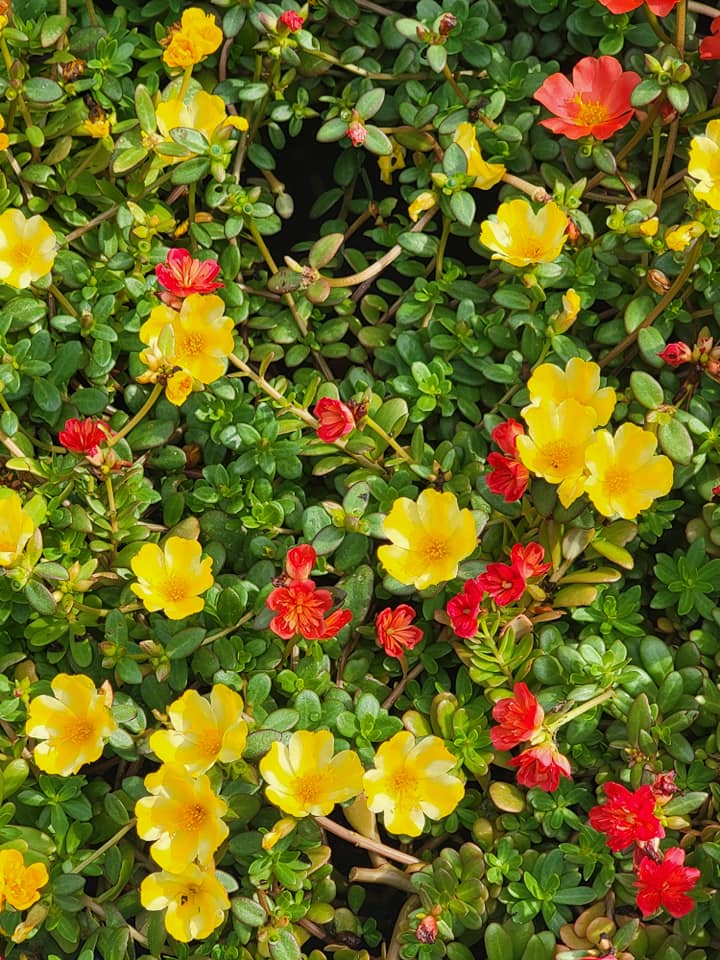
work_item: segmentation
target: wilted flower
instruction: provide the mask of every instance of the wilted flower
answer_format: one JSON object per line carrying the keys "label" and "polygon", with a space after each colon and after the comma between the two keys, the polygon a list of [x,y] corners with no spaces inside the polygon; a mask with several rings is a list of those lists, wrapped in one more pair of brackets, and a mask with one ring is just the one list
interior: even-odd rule
{"label": "wilted flower", "polygon": [[313,410],[313,414],[318,420],[317,437],[327,443],[331,443],[349,434],[356,426],[355,418],[353,412],[348,405],[339,400],[327,397],[323,397],[317,402]]}
{"label": "wilted flower", "polygon": [[596,426],[602,426],[608,422],[616,404],[616,393],[612,387],[600,387],[600,367],[596,363],[575,357],[568,361],[564,369],[552,363],[541,364],[534,371],[527,384],[531,404],[521,412],[524,417],[531,408],[547,404],[558,405],[565,400],[572,399],[596,412]]}
{"label": "wilted flower", "polygon": [[0,216],[0,281],[17,289],[25,289],[51,271],[56,257],[57,244],[54,232],[41,216],[36,215],[26,219],[21,211],[16,209],[7,209]]}
{"label": "wilted flower", "polygon": [[480,242],[492,251],[492,259],[500,259],[515,267],[525,267],[540,263],[552,262],[557,259],[567,239],[566,230],[568,219],[564,212],[552,201],[544,204],[536,214],[528,200],[518,198],[500,205],[495,218],[486,220],[481,225]]}
{"label": "wilted flower", "polygon": [[585,459],[588,475],[585,485],[585,490],[598,511],[605,517],[619,516],[624,519],[633,519],[656,499],[667,494],[672,487],[674,474],[672,462],[665,455],[655,455],[657,440],[654,434],[632,423],[623,423],[612,437],[608,431],[599,431],[585,450]]}
{"label": "wilted flower", "polygon": [[405,651],[412,649],[423,639],[423,630],[419,627],[411,624],[416,615],[415,609],[406,604],[401,604],[395,608],[387,607],[378,614],[375,619],[375,624],[377,640],[388,655],[398,658],[402,657]]}
{"label": "wilted flower", "polygon": [[213,791],[208,775],[190,776],[183,766],[164,763],[159,769],[145,777],[145,787],[152,796],[139,798],[135,806],[138,834],[143,840],[154,841],[149,852],[163,870],[176,874],[184,874],[195,859],[202,865],[212,864],[213,855],[230,831],[221,818],[227,813],[227,803]]}
{"label": "wilted flower", "polygon": [[637,904],[645,918],[655,913],[662,905],[672,917],[679,918],[689,913],[695,907],[695,901],[687,895],[694,887],[700,876],[700,870],[684,866],[685,850],[675,847],[665,851],[663,860],[659,863],[648,857],[643,857],[638,867],[638,878],[633,885],[638,889]]}
{"label": "wilted flower", "polygon": [[[664,238],[666,246],[671,250],[675,252],[683,252],[691,243],[705,232],[705,228],[703,224],[698,221],[694,220],[684,224],[680,225],[666,232]],[[720,44],[720,35],[717,39]]]}
{"label": "wilted flower", "polygon": [[61,672],[52,679],[51,688],[54,696],[39,695],[29,703],[26,734],[41,742],[37,743],[33,753],[35,762],[40,769],[47,773],[66,776],[77,773],[82,766],[98,759],[102,753],[105,742],[117,728],[110,709],[112,698],[109,689],[97,691],[93,680],[85,675],[69,675]]}
{"label": "wilted flower", "polygon": [[580,297],[573,288],[569,288],[562,298],[562,312],[553,315],[551,325],[552,333],[557,334],[563,333],[569,329],[575,321],[580,310],[581,304]]}
{"label": "wilted flower", "polygon": [[204,609],[204,601],[200,595],[208,590],[213,585],[212,558],[201,560],[202,548],[197,541],[174,536],[167,539],[163,548],[156,544],[144,544],[129,563],[139,582],[131,584],[131,590],[139,597],[150,612],[162,610],[170,620],[180,620]]}
{"label": "wilted flower", "polygon": [[16,910],[24,911],[40,899],[40,888],[46,885],[49,879],[48,871],[43,863],[35,862],[26,867],[21,851],[14,849],[0,850],[0,910],[6,903]]}
{"label": "wilted flower", "polygon": [[151,874],[142,881],[140,888],[140,900],[143,907],[151,911],[166,910],[165,925],[169,934],[180,942],[186,943],[194,939],[206,939],[223,921],[230,904],[227,892],[218,879],[213,868],[203,869],[191,862],[181,874],[162,871]]}
{"label": "wilted flower", "polygon": [[179,26],[172,28],[165,41],[166,47],[163,54],[163,60],[169,67],[186,69],[195,65],[217,50],[223,39],[222,30],[218,27],[214,16],[196,7],[190,7],[184,11]]}
{"label": "wilted flower", "polygon": [[181,765],[192,775],[204,773],[217,762],[231,763],[242,758],[248,732],[248,725],[242,716],[243,700],[236,692],[223,684],[215,684],[212,688],[209,701],[194,690],[188,690],[167,708],[171,729],[157,731],[150,736],[149,747],[162,762]]}
{"label": "wilted flower", "polygon": [[363,783],[370,812],[383,813],[385,827],[389,832],[413,837],[421,835],[426,819],[438,820],[451,814],[465,794],[463,782],[449,772],[458,764],[456,758],[449,752],[440,738],[431,736],[418,740],[408,731],[401,731],[378,747],[373,768],[364,774]]}
{"label": "wilted flower", "polygon": [[639,841],[647,841],[664,837],[665,833],[661,823],[655,814],[656,798],[650,785],[643,785],[633,792],[618,783],[607,782],[602,785],[606,798],[605,802],[592,808],[589,813],[589,822],[593,828],[606,834],[608,847],[613,851],[618,852]]}
{"label": "wilted flower", "polygon": [[561,72],[548,76],[533,96],[556,117],[539,121],[542,125],[573,140],[592,135],[597,140],[606,140],[630,121],[635,111],[630,99],[633,90],[642,79],[634,71],[624,71],[619,61],[612,56],[584,57],[574,66],[572,84]]}
{"label": "wilted flower", "polygon": [[353,750],[345,750],[335,755],[333,735],[327,730],[314,731],[300,730],[293,733],[287,746],[279,741],[273,742],[269,751],[260,761],[259,770],[267,785],[266,796],[274,804],[293,817],[322,816],[329,814],[337,803],[342,803],[358,795],[363,790],[361,762]]}
{"label": "wilted flower", "polygon": [[477,138],[474,124],[465,122],[458,125],[454,134],[454,141],[463,151],[467,160],[467,174],[477,177],[472,185],[476,189],[486,190],[496,185],[502,178],[506,172],[504,164],[491,164],[484,160]]}
{"label": "wilted flower", "polygon": [[421,214],[435,206],[438,202],[435,194],[431,191],[423,191],[415,197],[408,207],[408,215],[412,222],[417,222]]}
{"label": "wilted flower", "polygon": [[12,566],[16,562],[34,533],[36,528],[35,522],[25,508],[18,494],[6,487],[0,487],[0,568]]}
{"label": "wilted flower", "polygon": [[396,499],[383,524],[383,532],[393,543],[378,547],[378,558],[390,576],[404,584],[413,584],[419,590],[451,579],[457,575],[459,563],[473,552],[477,544],[475,523],[472,513],[466,509],[459,509],[454,493],[427,489],[422,491],[416,501],[403,497]]}
{"label": "wilted flower", "polygon": [[492,711],[493,718],[499,725],[492,728],[490,734],[493,745],[499,750],[510,750],[525,741],[531,740],[541,731],[544,720],[544,711],[525,683],[515,683],[513,694],[496,702]]}
{"label": "wilted flower", "polygon": [[528,748],[517,757],[510,761],[510,765],[518,768],[517,777],[518,784],[530,788],[536,787],[551,792],[558,788],[561,776],[571,780],[571,767],[567,758],[560,752],[552,741],[547,741],[539,745]]}
{"label": "wilted flower", "polygon": [[92,456],[97,453],[99,445],[108,439],[109,427],[91,418],[83,420],[71,418],[66,421],[63,429],[58,433],[58,440],[65,448],[74,453],[81,455]]}
{"label": "wilted flower", "polygon": [[392,182],[392,173],[405,167],[405,148],[391,137],[390,141],[392,145],[392,153],[388,155],[382,155],[377,158],[378,165],[380,172],[380,178],[383,183],[390,185]]}

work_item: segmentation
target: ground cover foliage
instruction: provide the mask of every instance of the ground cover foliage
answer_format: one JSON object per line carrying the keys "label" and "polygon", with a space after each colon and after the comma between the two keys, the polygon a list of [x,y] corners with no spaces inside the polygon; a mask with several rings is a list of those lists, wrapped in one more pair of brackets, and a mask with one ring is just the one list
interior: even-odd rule
{"label": "ground cover foliage", "polygon": [[216,960],[441,960],[713,960],[720,948],[719,725],[720,345],[716,346],[720,212],[719,10],[694,0],[316,1],[304,6],[247,1],[204,3],[2,0],[0,12],[0,778],[0,930],[6,958],[212,958]]}

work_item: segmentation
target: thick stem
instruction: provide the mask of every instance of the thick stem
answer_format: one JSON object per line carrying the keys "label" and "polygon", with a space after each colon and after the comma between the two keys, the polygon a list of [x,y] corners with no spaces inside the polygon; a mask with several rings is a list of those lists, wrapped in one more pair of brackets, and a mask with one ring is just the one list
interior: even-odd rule
{"label": "thick stem", "polygon": [[70,302],[60,290],[55,283],[52,283],[50,287],[50,292],[54,297],[62,306],[69,315],[77,319],[79,315],[77,311]]}
{"label": "thick stem", "polygon": [[114,446],[117,442],[131,432],[144,418],[152,408],[163,391],[163,384],[155,383],[150,394],[141,408],[118,432],[108,439],[107,444],[110,447]]}
{"label": "thick stem", "polygon": [[110,838],[73,869],[72,873],[79,874],[88,866],[94,862],[108,850],[117,844],[121,838],[127,834],[136,825],[136,819],[133,818],[125,824]]}
{"label": "thick stem", "polygon": [[380,437],[406,462],[411,465],[416,465],[415,461],[405,448],[404,448],[373,419],[367,415],[364,418],[364,423]]}
{"label": "thick stem", "polygon": [[435,279],[439,280],[443,271],[443,264],[445,251],[450,232],[451,223],[449,218],[444,216],[441,235],[438,246],[435,263]]}
{"label": "thick stem", "polygon": [[680,122],[677,117],[672,123],[669,130],[664,157],[654,194],[654,201],[659,206],[661,206],[665,185],[675,153],[675,147],[678,135]]}
{"label": "thick stem", "polygon": [[681,59],[685,57],[685,47],[687,23],[687,16],[688,0],[680,0],[675,9],[676,21],[675,40],[675,44]]}
{"label": "thick stem", "polygon": [[542,187],[531,183],[525,179],[506,172],[502,177],[503,182],[527,194],[533,201],[545,203],[551,200],[551,195]]}
{"label": "thick stem", "polygon": [[181,101],[184,100],[192,74],[193,68],[191,64],[190,66],[186,67],[183,76],[181,87],[177,98]]}
{"label": "thick stem", "polygon": [[350,870],[348,879],[352,883],[363,883],[380,884],[407,892],[413,892],[414,888],[408,875],[390,864],[382,864],[375,868],[354,867]]}
{"label": "thick stem", "polygon": [[714,18],[720,16],[720,9],[711,6],[701,2],[696,2],[696,0],[689,0],[687,7],[689,12],[698,14]]}
{"label": "thick stem", "polygon": [[407,685],[424,671],[424,664],[420,661],[408,672],[404,674],[402,678],[395,686],[389,695],[382,703],[382,708],[387,710],[398,700],[403,693]]}
{"label": "thick stem", "polygon": [[117,533],[118,529],[117,518],[117,511],[111,474],[107,474],[105,477],[105,484],[108,503],[108,509],[112,533]]}
{"label": "thick stem", "polygon": [[446,62],[443,68],[443,75],[453,90],[460,102],[467,106],[468,102],[468,98],[459,86],[452,72]]}
{"label": "thick stem", "polygon": [[371,840],[354,831],[347,828],[324,816],[317,816],[313,819],[323,829],[360,848],[380,854],[388,859],[408,865],[423,863],[419,859],[382,843]]}
{"label": "thick stem", "polygon": [[553,732],[570,722],[579,716],[606,702],[614,697],[614,690],[610,688],[565,713],[561,714],[546,721],[546,726]]}

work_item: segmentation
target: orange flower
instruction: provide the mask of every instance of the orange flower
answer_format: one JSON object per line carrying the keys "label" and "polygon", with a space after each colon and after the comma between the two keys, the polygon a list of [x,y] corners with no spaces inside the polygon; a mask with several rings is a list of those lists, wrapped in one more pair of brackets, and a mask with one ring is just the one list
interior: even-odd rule
{"label": "orange flower", "polygon": [[623,127],[631,120],[635,111],[630,101],[631,93],[640,81],[640,76],[632,71],[624,71],[619,61],[613,57],[603,56],[597,58],[585,57],[574,66],[572,83],[560,72],[547,77],[533,97],[554,114],[553,118],[542,120],[541,124],[554,132],[575,140],[589,135],[598,140],[606,140]]}
{"label": "orange flower", "polygon": [[26,867],[21,852],[14,849],[0,850],[0,909],[5,901],[16,910],[24,910],[40,899],[39,889],[47,884],[49,878],[46,867],[40,862],[34,863]]}

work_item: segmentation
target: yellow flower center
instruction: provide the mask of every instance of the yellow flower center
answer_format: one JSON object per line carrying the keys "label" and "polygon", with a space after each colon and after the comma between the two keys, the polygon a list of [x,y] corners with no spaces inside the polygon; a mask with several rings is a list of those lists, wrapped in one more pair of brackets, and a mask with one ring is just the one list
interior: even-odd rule
{"label": "yellow flower center", "polygon": [[185,807],[181,815],[180,820],[183,829],[187,831],[195,831],[199,830],[207,818],[207,811],[199,802]]}
{"label": "yellow flower center", "polygon": [[325,774],[319,771],[315,771],[298,777],[295,787],[295,795],[300,804],[305,808],[316,805],[324,799],[327,791],[327,787]]}
{"label": "yellow flower center", "polygon": [[629,474],[618,467],[613,467],[607,473],[603,481],[603,485],[607,493],[611,495],[621,494],[627,491],[629,486]]}
{"label": "yellow flower center", "polygon": [[573,459],[575,448],[569,444],[564,440],[557,440],[546,444],[542,449],[541,454],[546,464],[550,466],[553,470],[566,471]]}
{"label": "yellow flower center", "polygon": [[28,265],[34,257],[36,252],[33,244],[28,242],[17,242],[8,252],[8,257],[12,264],[18,269],[22,269],[28,266]]}
{"label": "yellow flower center", "polygon": [[444,560],[448,557],[449,551],[449,546],[447,541],[443,539],[426,538],[420,551],[425,560],[429,564],[436,563]]}
{"label": "yellow flower center", "polygon": [[528,260],[536,262],[542,259],[546,255],[547,249],[535,238],[529,238],[528,241],[520,246],[522,256]]}
{"label": "yellow flower center", "polygon": [[206,341],[204,335],[200,332],[194,332],[185,335],[180,345],[178,353],[185,357],[195,357],[205,352],[206,348]]}
{"label": "yellow flower center", "polygon": [[93,725],[90,721],[83,719],[77,719],[73,722],[68,723],[65,729],[65,733],[64,740],[74,744],[81,744],[86,742],[93,735],[94,729]]}
{"label": "yellow flower center", "polygon": [[167,599],[174,602],[178,602],[188,598],[189,592],[187,582],[182,578],[177,578],[173,577],[165,581],[164,588],[164,593]]}
{"label": "yellow flower center", "polygon": [[219,730],[215,729],[209,729],[200,734],[197,743],[198,748],[202,755],[209,758],[214,758],[219,754],[222,744],[222,736]]}
{"label": "yellow flower center", "polygon": [[412,802],[417,792],[418,784],[418,777],[404,766],[390,775],[389,779],[390,793],[394,798],[397,806],[402,806]]}
{"label": "yellow flower center", "polygon": [[583,101],[582,94],[578,94],[574,101],[578,104],[578,112],[574,122],[578,125],[592,127],[592,126],[606,122],[609,115],[606,105],[598,101]]}

